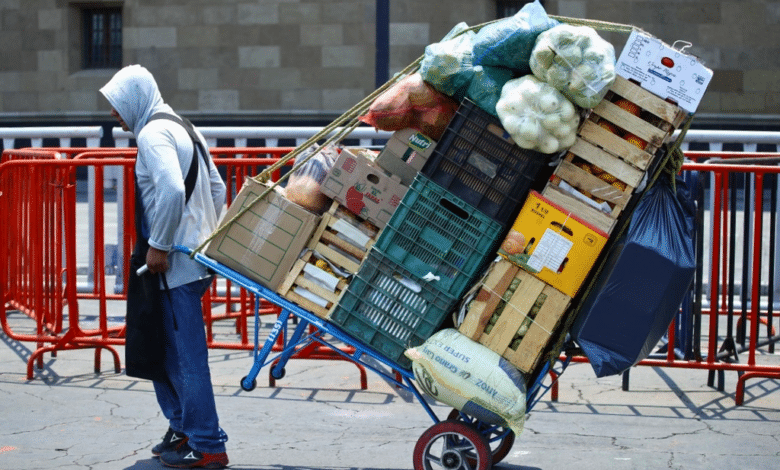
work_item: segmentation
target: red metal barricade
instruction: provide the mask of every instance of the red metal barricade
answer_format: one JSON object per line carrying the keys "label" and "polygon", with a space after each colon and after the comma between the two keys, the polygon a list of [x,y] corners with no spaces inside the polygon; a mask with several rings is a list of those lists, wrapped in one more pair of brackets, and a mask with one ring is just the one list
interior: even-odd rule
{"label": "red metal barricade", "polygon": [[[76,171],[80,166],[92,169],[95,181],[101,181],[105,166],[121,166],[123,183],[118,202],[125,225],[120,242],[123,254],[132,252],[133,197],[132,170],[136,149],[24,149],[4,151],[0,168],[0,216],[2,221],[0,244],[0,322],[9,338],[36,343],[37,348],[28,361],[28,378],[32,378],[35,361],[40,368],[42,353],[79,348],[95,348],[95,370],[100,371],[100,350],[112,352],[116,371],[120,369],[119,358],[112,346],[124,344],[123,325],[110,325],[110,302],[124,302],[124,290],[111,293],[106,285],[104,236],[102,230],[95,230],[94,240],[85,240],[83,233],[77,233],[76,208]],[[756,377],[780,378],[780,365],[767,360],[780,337],[776,334],[778,318],[774,311],[774,237],[768,246],[762,241],[777,232],[777,177],[780,167],[754,164],[780,158],[780,154],[766,154],[723,152],[686,152],[686,157],[697,162],[684,165],[683,172],[700,172],[709,182],[707,208],[709,223],[698,226],[709,244],[699,254],[705,267],[698,284],[707,288],[700,297],[707,297],[709,304],[693,301],[693,348],[682,353],[675,346],[681,335],[677,321],[669,327],[666,353],[652,355],[637,365],[707,370],[711,375],[737,371],[736,403],[743,402],[745,381]],[[209,348],[252,350],[247,319],[254,315],[255,299],[249,293],[223,280],[223,285],[214,284],[203,300]],[[228,203],[240,189],[245,178],[254,176],[292,149],[288,148],[213,148],[213,158],[228,184]],[[90,242],[94,283],[85,292],[77,289],[76,243]],[[79,301],[97,301],[98,307],[97,325],[92,329],[80,324]],[[94,211],[90,214],[96,227],[104,227],[104,187],[96,183],[92,196]],[[6,320],[8,311],[18,311],[35,321],[33,330],[23,333],[13,331]],[[214,339],[214,325],[223,320],[235,321],[235,331],[227,338]],[[734,269],[742,267],[742,292],[735,289]],[[307,352],[310,358],[341,359],[314,349]],[[730,196],[738,185],[744,207],[736,207]],[[263,301],[261,314],[277,314],[279,308]],[[747,230],[739,236],[734,218],[739,213]],[[127,280],[129,266],[125,261],[119,276]],[[744,251],[741,262],[734,253]],[[751,164],[740,164],[751,157]]]}
{"label": "red metal barricade", "polygon": [[[3,163],[0,167],[0,216],[4,222],[0,255],[3,265],[0,271],[0,285],[3,302],[0,308],[0,321],[6,334],[14,340],[35,342],[37,347],[28,360],[27,376],[31,380],[35,361],[42,368],[42,355],[47,352],[81,348],[95,348],[97,370],[101,349],[107,349],[113,354],[115,369],[120,371],[120,359],[112,345],[123,344],[121,340],[112,337],[106,328],[84,330],[78,325],[79,309],[75,282],[76,260],[73,246],[76,230],[75,166],[81,163],[63,159],[61,153],[39,150],[4,152]],[[35,331],[31,333],[19,333],[12,330],[7,321],[8,310],[20,311],[35,321]],[[68,326],[64,328],[64,311],[68,310]],[[132,166],[133,160],[123,160]]]}
{"label": "red metal barricade", "polygon": [[[735,403],[740,405],[744,402],[745,380],[757,378],[780,379],[780,363],[773,354],[775,343],[780,342],[777,325],[779,315],[775,312],[773,293],[777,281],[773,276],[775,265],[775,235],[778,231],[776,218],[778,211],[778,174],[780,159],[779,153],[705,152],[685,152],[686,158],[692,161],[683,165],[682,172],[699,172],[708,188],[705,196],[696,201],[702,210],[709,213],[709,223],[697,222],[703,240],[710,240],[707,247],[701,242],[697,248],[697,259],[704,263],[697,276],[690,306],[686,317],[681,313],[668,328],[665,351],[642,360],[636,366],[668,367],[705,370],[709,373],[708,384],[712,387],[715,373],[720,375],[719,389],[723,390],[724,373],[731,370],[737,373]],[[683,350],[677,347],[683,329],[679,323],[686,320],[694,327],[687,332],[693,344]],[[743,178],[740,185],[742,207],[737,207],[727,195],[734,194],[733,182],[736,176]],[[741,292],[735,289],[734,272],[741,269],[743,282]],[[747,229],[739,234],[736,217],[739,213]],[[624,373],[623,388],[628,390],[628,371]],[[736,338],[741,333],[743,347],[739,348]],[[767,292],[762,292],[762,280],[767,280]],[[575,357],[573,361],[588,362],[586,357]],[[556,383],[552,391],[552,398],[557,397]],[[741,306],[738,310],[734,305],[738,299]],[[708,305],[702,305],[705,298],[710,300]],[[742,261],[737,261],[737,253],[742,255]],[[771,179],[771,188],[764,185]],[[753,164],[740,164],[746,160]],[[742,239],[737,244],[737,234]]]}
{"label": "red metal barricade", "polygon": [[[0,246],[0,295],[4,301],[0,309],[0,322],[5,333],[16,341],[36,342],[36,349],[28,360],[27,377],[32,380],[34,364],[42,368],[42,357],[47,352],[54,354],[61,350],[95,348],[95,372],[100,372],[102,348],[113,353],[116,372],[121,370],[119,357],[113,346],[124,345],[124,323],[111,325],[111,302],[118,302],[123,316],[126,297],[124,286],[112,293],[107,285],[104,226],[106,222],[103,178],[106,167],[121,167],[122,187],[117,189],[117,211],[125,225],[119,236],[122,253],[130,255],[134,242],[134,197],[133,170],[136,148],[56,148],[8,150],[3,153],[2,161],[8,163],[0,166],[0,194],[3,220],[7,220]],[[255,311],[255,297],[244,289],[234,288],[228,279],[222,286],[216,280],[203,299],[208,347],[224,349],[251,350],[255,344],[249,340],[248,318],[253,318]],[[246,178],[255,176],[292,149],[291,148],[212,148],[214,161],[228,184],[227,203],[231,203]],[[77,235],[76,206],[76,168],[87,168],[91,173],[92,187],[88,188],[92,211],[86,215],[95,228],[92,240],[85,240],[83,232]],[[86,290],[77,289],[77,243],[87,243],[90,249],[92,281]],[[8,311],[20,311],[36,322],[36,331],[27,333],[14,332],[7,320]],[[299,358],[343,360],[343,356],[319,346],[300,352]],[[79,309],[79,301],[96,302],[95,328],[87,328]],[[215,340],[214,325],[223,320],[235,321],[235,333],[226,339]],[[280,308],[261,299],[259,314],[277,315]],[[123,262],[118,275],[119,279],[128,279],[129,263]],[[361,387],[366,388],[365,372],[361,369]],[[270,177],[279,178],[280,169]],[[215,311],[219,304],[225,311]]]}

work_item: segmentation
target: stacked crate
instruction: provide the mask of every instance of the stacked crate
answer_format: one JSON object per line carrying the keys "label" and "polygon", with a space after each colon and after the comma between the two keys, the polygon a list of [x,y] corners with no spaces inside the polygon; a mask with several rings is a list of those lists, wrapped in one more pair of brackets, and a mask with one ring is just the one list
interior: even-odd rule
{"label": "stacked crate", "polygon": [[[604,231],[610,234],[616,221],[645,177],[662,145],[683,122],[688,117],[688,113],[674,104],[664,100],[619,75],[605,97],[592,111],[579,130],[578,138],[556,170],[552,179],[542,193],[545,198],[570,210]],[[573,197],[561,188],[565,184],[574,188],[579,197]],[[599,210],[593,204],[599,204],[608,206],[608,211]]]}
{"label": "stacked crate", "polygon": [[358,271],[369,250],[373,246],[381,231],[376,225],[358,217],[334,200],[329,210],[323,215],[319,224],[310,238],[302,255],[295,263],[277,291],[283,297],[297,304],[323,318],[327,319],[349,283],[349,277]]}
{"label": "stacked crate", "polygon": [[[527,199],[515,225],[518,229],[527,231],[533,217],[551,220],[550,213],[567,218],[556,235],[565,243],[567,238],[574,250],[579,244],[588,255],[587,263],[582,265],[575,279],[563,277],[571,267],[571,259],[564,259],[557,271],[532,269],[526,263],[540,242],[538,238],[530,240],[521,238],[522,248],[515,256],[503,256],[474,287],[475,297],[464,306],[465,316],[459,327],[460,332],[498,353],[523,372],[530,373],[535,370],[544,351],[556,337],[556,330],[565,318],[573,299],[598,258],[598,254],[639,187],[654,168],[662,154],[661,147],[689,115],[686,111],[619,76],[601,103],[593,108],[580,128],[576,142],[568,151],[541,193]],[[514,243],[511,231],[498,253]],[[576,234],[565,230],[576,222],[580,230]]]}
{"label": "stacked crate", "polygon": [[552,334],[560,323],[571,302],[571,298],[503,258],[493,263],[480,284],[476,296],[468,304],[468,313],[459,328],[459,332],[498,353],[521,371],[529,373],[534,369]]}
{"label": "stacked crate", "polygon": [[422,171],[418,174],[331,315],[330,320],[404,367],[412,366],[402,353],[409,347],[420,345],[438,329],[466,291],[477,281],[496,252],[503,235],[548,156],[520,148],[511,141],[497,119],[466,99],[460,107]]}

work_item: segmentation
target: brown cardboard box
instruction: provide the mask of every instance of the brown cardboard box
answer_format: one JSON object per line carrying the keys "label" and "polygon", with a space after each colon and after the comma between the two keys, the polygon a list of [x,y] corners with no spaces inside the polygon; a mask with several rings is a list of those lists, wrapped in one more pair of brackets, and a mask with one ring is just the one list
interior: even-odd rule
{"label": "brown cardboard box", "polygon": [[320,219],[317,215],[284,198],[280,190],[276,189],[268,193],[262,200],[254,202],[268,187],[249,177],[222,219],[224,223],[231,220],[243,207],[252,204],[251,208],[211,240],[204,254],[226,266],[275,291],[287,275],[314,231]]}
{"label": "brown cardboard box", "polygon": [[423,167],[438,143],[415,129],[407,128],[395,132],[388,141],[384,148],[375,159],[376,164],[391,174],[399,176],[403,185],[410,186],[417,174]]}
{"label": "brown cardboard box", "polygon": [[403,198],[408,188],[400,182],[398,178],[387,175],[383,169],[358,152],[354,153],[347,149],[343,149],[339,157],[323,182],[320,191],[346,207],[355,214],[375,224],[380,228],[384,227]]}

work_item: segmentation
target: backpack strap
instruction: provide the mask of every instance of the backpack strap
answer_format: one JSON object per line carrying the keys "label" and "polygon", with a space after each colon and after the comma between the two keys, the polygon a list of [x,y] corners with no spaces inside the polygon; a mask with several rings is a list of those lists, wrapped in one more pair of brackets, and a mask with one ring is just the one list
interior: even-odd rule
{"label": "backpack strap", "polygon": [[186,130],[192,141],[193,145],[193,154],[191,164],[187,174],[184,179],[185,189],[185,204],[188,202],[194,189],[198,174],[198,169],[197,154],[200,153],[204,161],[208,164],[207,153],[196,133],[194,127],[190,121],[175,115],[166,113],[155,113],[148,119],[147,123],[154,120],[163,119],[169,120],[175,122],[180,125]]}

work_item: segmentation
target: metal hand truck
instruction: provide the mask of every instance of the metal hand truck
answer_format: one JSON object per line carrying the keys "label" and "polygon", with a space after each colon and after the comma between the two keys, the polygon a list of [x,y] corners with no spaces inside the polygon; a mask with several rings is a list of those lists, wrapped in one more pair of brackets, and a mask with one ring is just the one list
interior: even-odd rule
{"label": "metal hand truck", "polygon": [[[371,349],[334,324],[291,302],[265,287],[228,267],[198,252],[192,255],[193,250],[178,245],[173,249],[189,255],[196,261],[255,295],[254,361],[248,374],[240,380],[240,387],[247,392],[256,388],[258,374],[263,367],[271,365],[270,375],[278,380],[284,376],[286,362],[299,351],[317,342],[354,362],[373,371],[394,385],[413,394],[434,422],[419,438],[414,448],[413,461],[415,470],[487,470],[507,456],[514,443],[515,433],[503,425],[482,422],[454,408],[443,421],[436,415],[424,396],[415,385],[413,372]],[[564,356],[551,363],[544,364],[527,390],[526,412],[530,411],[554,383],[544,383],[548,374],[556,380],[572,360],[569,356]],[[281,311],[267,337],[261,342],[259,335],[259,308],[261,298],[280,307]],[[294,314],[298,321],[292,333],[288,335],[289,321]],[[280,340],[283,349],[273,357],[268,357]],[[343,345],[351,346],[355,352],[345,352]]]}

